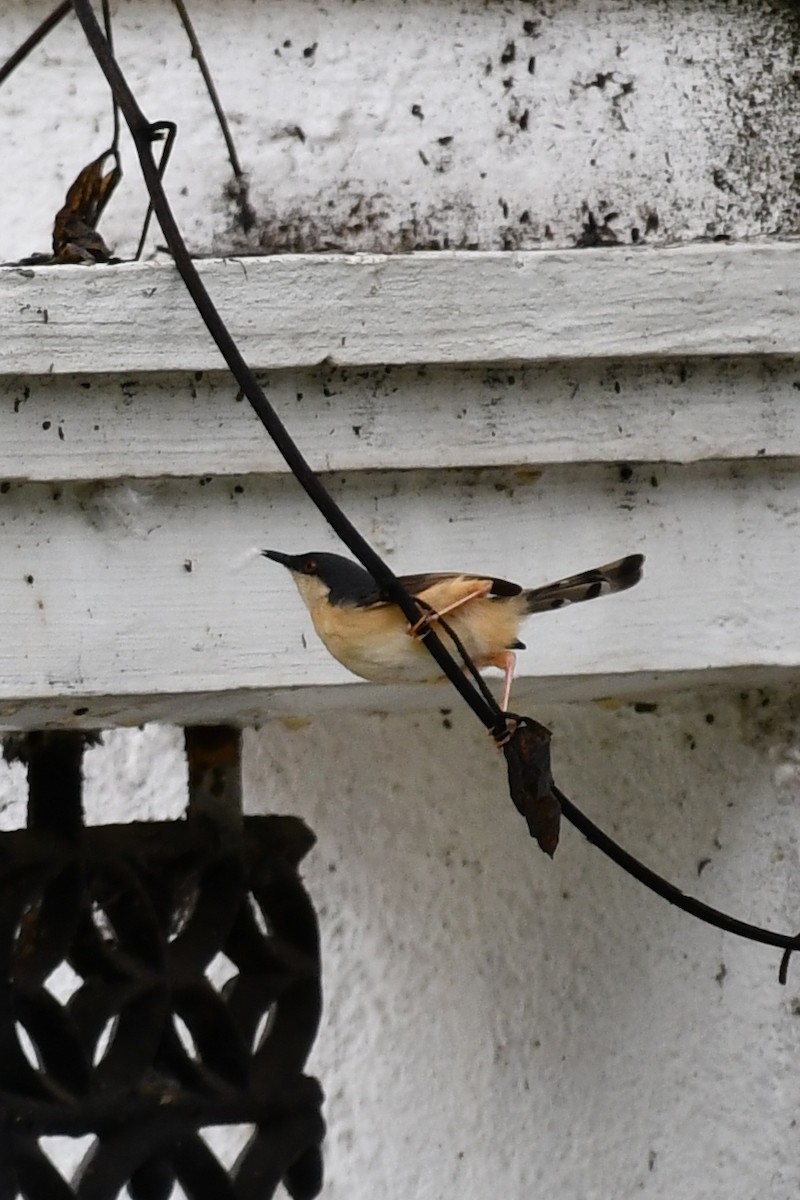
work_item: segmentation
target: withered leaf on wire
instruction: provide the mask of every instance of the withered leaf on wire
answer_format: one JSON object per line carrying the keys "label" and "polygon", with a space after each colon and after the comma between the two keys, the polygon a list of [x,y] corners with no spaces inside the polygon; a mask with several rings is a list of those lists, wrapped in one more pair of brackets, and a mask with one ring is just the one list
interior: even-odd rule
{"label": "withered leaf on wire", "polygon": [[[110,261],[111,255],[96,227],[109,200],[121,177],[122,173],[117,152],[109,149],[82,170],[67,192],[65,203],[55,218],[53,233],[53,263],[70,263],[87,264]],[[104,165],[110,156],[114,161],[113,168],[104,174]]]}
{"label": "withered leaf on wire", "polygon": [[526,819],[530,833],[537,841],[541,849],[552,857],[559,842],[561,807],[554,795],[550,756],[550,731],[529,717],[517,717],[518,724],[511,738],[503,747],[507,764],[510,795],[516,808]]}

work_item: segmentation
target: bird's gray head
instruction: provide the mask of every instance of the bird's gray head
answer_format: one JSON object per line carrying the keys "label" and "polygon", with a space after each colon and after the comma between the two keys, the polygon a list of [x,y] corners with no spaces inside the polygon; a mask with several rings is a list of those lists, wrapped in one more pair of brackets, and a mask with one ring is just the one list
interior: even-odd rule
{"label": "bird's gray head", "polygon": [[290,555],[270,550],[261,550],[262,555],[284,566],[290,570],[301,595],[307,604],[326,595],[329,603],[341,605],[370,603],[378,597],[378,589],[374,579],[362,566],[343,556],[326,552],[308,552],[297,555]]}

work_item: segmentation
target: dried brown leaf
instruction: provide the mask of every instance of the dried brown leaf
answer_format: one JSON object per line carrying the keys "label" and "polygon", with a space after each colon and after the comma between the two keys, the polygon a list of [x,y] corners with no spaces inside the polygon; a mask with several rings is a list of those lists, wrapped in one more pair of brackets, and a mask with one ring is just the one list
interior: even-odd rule
{"label": "dried brown leaf", "polygon": [[[84,263],[107,262],[111,255],[96,227],[109,200],[121,177],[121,169],[116,151],[111,150],[105,152],[83,169],[68,190],[64,205],[56,215],[53,233],[53,261],[59,263]],[[112,169],[104,173],[103,167],[110,156],[115,161]]]}
{"label": "dried brown leaf", "polygon": [[526,819],[530,833],[537,841],[541,849],[552,857],[558,845],[560,825],[561,807],[553,792],[553,781],[550,757],[550,731],[540,724],[527,717],[517,717],[513,734],[503,747],[507,764],[510,795],[516,808]]}

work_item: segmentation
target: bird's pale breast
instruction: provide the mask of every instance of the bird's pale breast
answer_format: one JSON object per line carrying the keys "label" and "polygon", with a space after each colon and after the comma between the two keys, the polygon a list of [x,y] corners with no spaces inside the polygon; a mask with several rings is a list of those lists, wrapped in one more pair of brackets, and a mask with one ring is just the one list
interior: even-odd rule
{"label": "bird's pale breast", "polygon": [[[315,629],[331,654],[353,673],[374,682],[433,682],[442,678],[441,671],[418,637],[410,636],[407,619],[394,604],[383,604],[365,608],[345,605],[335,606],[323,604],[311,609]],[[496,599],[480,597],[466,601],[444,618],[478,667],[514,643],[523,616],[524,601],[517,597]],[[422,598],[434,609],[443,608],[453,601],[452,589],[445,595],[437,585],[437,596],[424,592]],[[460,656],[441,626],[434,622],[436,632],[458,661]]]}

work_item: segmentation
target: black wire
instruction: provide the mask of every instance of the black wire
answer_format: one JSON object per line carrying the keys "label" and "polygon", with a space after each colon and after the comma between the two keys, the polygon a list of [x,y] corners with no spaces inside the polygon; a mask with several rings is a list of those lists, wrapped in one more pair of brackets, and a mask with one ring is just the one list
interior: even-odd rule
{"label": "black wire", "polygon": [[[111,89],[113,131],[111,148],[119,163],[119,155],[118,150],[120,131],[120,122],[119,107],[115,95]],[[112,22],[110,8],[110,0],[102,0],[103,17],[106,40],[113,55],[114,50]]]}
{"label": "black wire", "polygon": [[[206,326],[248,400],[298,481],[337,534],[402,611],[413,626],[420,617],[420,609],[402,587],[393,573],[345,515],[318,479],[288,433],[247,365],[205,288],[190,256],[167,199],[151,149],[152,129],[138,105],[96,19],[89,0],[72,0],[74,9],[92,50],[114,93],[132,136],[155,212],[179,273]],[[425,639],[426,648],[484,725],[491,731],[499,726],[496,714],[465,676],[432,629]]]}
{"label": "black wire", "polygon": [[[471,674],[476,685],[479,689],[487,702],[493,709],[498,720],[502,719],[503,713],[496,699],[465,649],[461,640],[455,633],[450,624],[439,614],[424,602],[418,599],[419,603],[434,615],[436,621],[445,631],[454,644],[462,659],[466,670]],[[427,628],[418,635],[423,639],[427,636]]]}
{"label": "black wire", "polygon": [[561,806],[564,817],[595,846],[614,862],[651,890],[674,906],[704,922],[743,938],[782,948],[788,953],[800,949],[800,937],[773,932],[737,919],[694,898],[685,895],[682,891],[646,866],[624,849],[595,824],[568,799],[560,789],[554,786],[553,793]]}
{"label": "black wire", "polygon": [[240,217],[243,230],[246,234],[255,223],[255,214],[248,200],[248,191],[247,178],[241,166],[225,112],[221,102],[201,45],[186,7],[184,0],[173,0],[189,41],[203,79],[225,142],[230,163],[237,183]]}
{"label": "black wire", "polygon": [[[89,0],[72,0],[76,15],[117,100],[132,134],[155,212],[179,272],[206,325],[242,389],[294,475],[343,542],[351,549],[383,590],[396,602],[412,625],[418,621],[422,610],[405,591],[389,568],[363,538],[315,476],[252,375],[197,274],[167,200],[151,150],[152,129],[139,108],[95,18]],[[552,791],[566,819],[609,858],[653,892],[695,918],[743,938],[786,950],[781,966],[781,982],[785,980],[789,954],[800,949],[800,936],[780,934],[743,922],[688,896],[651,870],[617,844],[577,808],[554,784]],[[506,724],[504,714],[498,715],[496,700],[490,704],[467,680],[462,670],[447,652],[432,628],[423,639],[427,648],[485,726],[494,732]],[[462,646],[458,648],[470,666]]]}
{"label": "black wire", "polygon": [[[159,178],[163,179],[177,135],[177,125],[172,122],[163,121],[151,125],[151,141],[157,133],[164,133],[164,147],[158,165]],[[138,261],[141,257],[146,241],[153,212],[153,199],[148,195],[148,204],[138,244],[134,256],[134,261]]]}
{"label": "black wire", "polygon": [[31,52],[61,21],[73,8],[72,0],[63,0],[39,25],[8,59],[0,67],[0,86],[4,83],[14,70]]}

